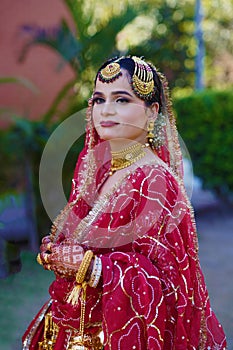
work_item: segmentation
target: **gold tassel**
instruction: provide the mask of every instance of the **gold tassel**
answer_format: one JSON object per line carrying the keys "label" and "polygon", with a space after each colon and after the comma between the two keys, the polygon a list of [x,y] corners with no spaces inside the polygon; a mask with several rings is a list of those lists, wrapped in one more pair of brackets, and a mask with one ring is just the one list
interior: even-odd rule
{"label": "gold tassel", "polygon": [[66,300],[68,304],[69,303],[73,305],[77,305],[79,298],[80,293],[82,288],[82,284],[78,284],[74,286],[74,287],[69,294]]}
{"label": "gold tassel", "polygon": [[68,296],[66,300],[67,302],[72,304],[73,306],[77,304],[78,302],[81,290],[82,289],[86,289],[86,284],[85,279],[87,271],[90,265],[91,261],[93,257],[93,252],[90,250],[89,250],[85,252],[85,253],[76,275],[76,284]]}

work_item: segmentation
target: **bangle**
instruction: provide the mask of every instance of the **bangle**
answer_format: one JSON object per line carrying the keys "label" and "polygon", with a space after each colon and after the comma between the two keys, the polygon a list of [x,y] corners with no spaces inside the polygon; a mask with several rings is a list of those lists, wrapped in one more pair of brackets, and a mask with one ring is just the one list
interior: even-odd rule
{"label": "bangle", "polygon": [[80,265],[78,271],[76,275],[76,280],[77,284],[82,284],[84,282],[87,271],[93,257],[93,252],[90,250],[89,250],[85,252],[84,256]]}
{"label": "bangle", "polygon": [[99,282],[101,276],[102,270],[102,263],[101,258],[100,258],[97,256],[95,256],[94,261],[92,272],[90,278],[88,282],[88,285],[91,287],[96,288]]}

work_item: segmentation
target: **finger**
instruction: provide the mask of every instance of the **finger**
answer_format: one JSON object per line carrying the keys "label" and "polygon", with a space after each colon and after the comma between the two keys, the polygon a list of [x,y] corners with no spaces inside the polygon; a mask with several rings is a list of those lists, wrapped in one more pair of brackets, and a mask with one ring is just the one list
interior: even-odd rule
{"label": "finger", "polygon": [[41,244],[40,247],[40,251],[41,253],[45,253],[47,249],[47,244]]}
{"label": "finger", "polygon": [[43,244],[41,245],[40,248],[41,253],[45,253],[49,254],[51,253],[54,246],[54,244],[50,242],[51,243]]}
{"label": "finger", "polygon": [[43,237],[42,240],[42,244],[47,244],[51,242],[50,236],[46,235],[48,236]]}

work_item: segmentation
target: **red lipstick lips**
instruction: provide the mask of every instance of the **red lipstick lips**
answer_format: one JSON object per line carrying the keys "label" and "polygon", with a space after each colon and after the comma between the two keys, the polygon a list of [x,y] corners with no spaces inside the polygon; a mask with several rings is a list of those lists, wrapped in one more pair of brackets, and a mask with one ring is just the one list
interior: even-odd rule
{"label": "red lipstick lips", "polygon": [[119,124],[119,123],[112,121],[101,121],[100,124],[102,127],[112,127]]}

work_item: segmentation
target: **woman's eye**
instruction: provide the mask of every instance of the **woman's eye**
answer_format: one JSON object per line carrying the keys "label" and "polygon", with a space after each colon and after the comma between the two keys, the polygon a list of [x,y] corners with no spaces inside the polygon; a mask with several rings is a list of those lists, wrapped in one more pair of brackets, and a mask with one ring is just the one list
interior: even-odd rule
{"label": "woman's eye", "polygon": [[106,101],[102,98],[98,97],[99,98],[94,98],[93,101],[93,105],[97,104],[101,104],[105,102]]}
{"label": "woman's eye", "polygon": [[129,101],[129,99],[122,97],[121,98],[117,98],[116,102],[119,103],[128,103]]}

